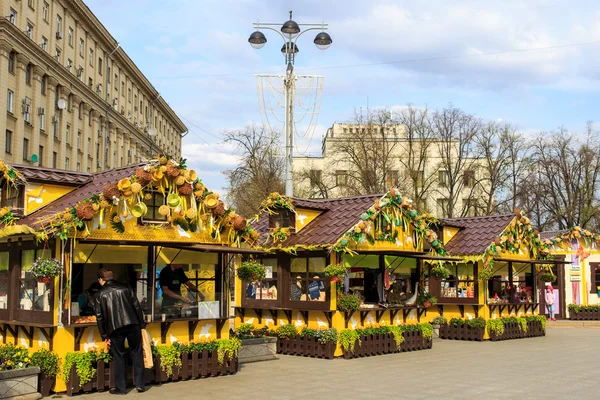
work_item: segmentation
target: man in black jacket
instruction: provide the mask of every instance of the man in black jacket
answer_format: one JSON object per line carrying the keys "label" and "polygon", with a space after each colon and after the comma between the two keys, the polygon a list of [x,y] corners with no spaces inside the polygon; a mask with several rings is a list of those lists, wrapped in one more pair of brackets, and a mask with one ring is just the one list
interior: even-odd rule
{"label": "man in black jacket", "polygon": [[135,295],[130,287],[113,280],[113,272],[102,267],[98,272],[98,281],[102,287],[95,295],[95,308],[98,328],[105,343],[109,346],[111,355],[114,361],[115,390],[110,393],[115,394],[126,394],[125,365],[124,355],[125,351],[124,341],[127,339],[133,361],[135,385],[138,392],[144,392],[144,365],[142,347],[141,329],[144,323],[143,312]]}

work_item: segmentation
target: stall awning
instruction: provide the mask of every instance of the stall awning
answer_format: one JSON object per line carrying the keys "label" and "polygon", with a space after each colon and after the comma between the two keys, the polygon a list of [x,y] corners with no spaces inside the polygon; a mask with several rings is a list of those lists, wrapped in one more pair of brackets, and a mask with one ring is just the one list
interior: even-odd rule
{"label": "stall awning", "polygon": [[359,250],[356,252],[360,255],[385,255],[401,257],[412,258],[424,260],[437,261],[447,261],[458,262],[465,261],[461,258],[455,257],[447,257],[432,255],[426,252],[414,252],[399,250]]}
{"label": "stall awning", "polygon": [[120,241],[108,240],[92,239],[90,240],[80,239],[79,243],[96,244],[130,245],[135,246],[153,246],[186,250],[202,252],[228,253],[235,254],[253,254],[260,255],[269,253],[264,251],[247,248],[240,248],[214,244],[197,244],[153,242],[131,241]]}
{"label": "stall awning", "polygon": [[520,263],[527,264],[569,264],[573,263],[571,261],[559,260],[543,260],[539,259],[531,260],[516,259],[502,258],[494,258],[495,261],[504,262]]}

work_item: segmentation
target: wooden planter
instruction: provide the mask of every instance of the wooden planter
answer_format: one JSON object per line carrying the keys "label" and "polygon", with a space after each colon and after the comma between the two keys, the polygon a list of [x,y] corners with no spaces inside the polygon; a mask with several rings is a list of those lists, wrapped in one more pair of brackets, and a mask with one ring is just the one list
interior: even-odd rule
{"label": "wooden planter", "polygon": [[422,332],[418,330],[408,331],[403,332],[404,340],[398,350],[393,334],[362,335],[360,338],[360,344],[357,342],[354,349],[354,352],[343,350],[343,359],[349,359],[401,352],[432,349],[432,338],[423,338]]}
{"label": "wooden planter", "polygon": [[98,361],[96,368],[96,373],[92,380],[83,385],[80,384],[80,379],[76,371],[75,365],[72,365],[70,373],[69,382],[66,383],[67,387],[67,395],[70,396],[82,392],[86,393],[94,391],[94,390],[101,391],[107,390],[114,387],[114,377],[112,371],[113,360],[107,365],[102,361]]}
{"label": "wooden planter", "polygon": [[504,332],[501,336],[492,331],[489,332],[490,340],[493,341],[508,340],[533,337],[545,336],[545,332],[542,327],[541,322],[537,321],[527,321],[527,332],[523,332],[520,327],[519,323],[515,322],[505,323],[504,326]]}
{"label": "wooden planter", "polygon": [[585,309],[578,312],[572,311],[570,311],[570,319],[573,320],[600,320],[600,310],[587,310]]}
{"label": "wooden planter", "polygon": [[298,335],[291,338],[277,338],[277,353],[280,354],[293,355],[317,358],[333,359],[336,346],[336,343],[330,342],[323,344],[319,343],[317,339],[305,337]]}
{"label": "wooden planter", "polygon": [[182,352],[182,364],[181,368],[174,369],[172,375],[168,376],[160,367],[160,356],[155,356],[155,367],[154,372],[155,374],[154,381],[160,384],[170,381],[175,381],[193,379],[215,376],[230,375],[236,374],[239,369],[238,358],[231,359],[226,354],[221,365],[218,361],[218,353],[214,351],[210,353],[205,349],[202,353],[194,352],[190,353]]}
{"label": "wooden planter", "polygon": [[50,394],[52,387],[56,381],[56,377],[47,377],[45,374],[41,373],[40,374],[38,381],[38,392],[43,396],[41,397],[46,397],[50,396]]}
{"label": "wooden planter", "polygon": [[440,339],[462,340],[475,341],[483,341],[484,333],[486,328],[475,328],[471,327],[466,324],[461,324],[456,326],[448,324],[440,325],[439,335]]}

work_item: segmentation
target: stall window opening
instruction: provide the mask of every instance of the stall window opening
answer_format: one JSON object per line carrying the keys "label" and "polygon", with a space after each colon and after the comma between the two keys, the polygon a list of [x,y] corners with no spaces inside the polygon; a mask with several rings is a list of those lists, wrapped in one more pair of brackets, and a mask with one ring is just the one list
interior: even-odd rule
{"label": "stall window opening", "polygon": [[450,275],[448,279],[440,281],[440,296],[446,298],[465,298],[476,299],[476,282],[474,273],[475,267],[473,263],[467,263],[469,264],[445,265],[450,271]]}
{"label": "stall window opening", "polygon": [[165,204],[165,197],[161,192],[157,191],[150,191],[145,194],[144,202],[147,207],[147,212],[141,220],[146,221],[166,221],[168,216],[159,214],[159,208]]}
{"label": "stall window opening", "polygon": [[295,229],[295,213],[287,209],[281,209],[277,211],[277,214],[269,215],[269,228],[273,229],[280,228],[286,228]]}
{"label": "stall window opening", "polygon": [[9,266],[9,261],[10,253],[6,251],[0,253],[0,310],[8,310],[9,289],[10,285]]}
{"label": "stall window opening", "polygon": [[289,300],[294,301],[315,301],[322,302],[326,301],[327,291],[326,279],[324,274],[324,270],[327,260],[323,257],[307,257],[305,258],[292,258],[290,268],[291,277],[290,294]]}
{"label": "stall window opening", "polygon": [[258,300],[267,300],[272,301],[278,299],[278,266],[277,259],[273,258],[274,259],[263,259],[262,263],[265,267],[266,271],[265,278],[261,281],[243,282],[244,292],[245,299]]}

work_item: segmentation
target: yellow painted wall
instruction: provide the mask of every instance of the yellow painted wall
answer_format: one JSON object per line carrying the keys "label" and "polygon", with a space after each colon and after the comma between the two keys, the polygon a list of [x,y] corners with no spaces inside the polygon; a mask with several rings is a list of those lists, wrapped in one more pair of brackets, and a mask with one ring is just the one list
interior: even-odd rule
{"label": "yellow painted wall", "polygon": [[76,189],[71,186],[62,186],[53,184],[41,183],[27,183],[25,190],[25,216],[53,201]]}
{"label": "yellow painted wall", "polygon": [[321,211],[299,208],[299,206],[296,210],[296,232],[299,232],[313,220],[323,212]]}
{"label": "yellow painted wall", "polygon": [[448,243],[460,229],[460,228],[445,226],[447,227],[443,227],[443,243],[444,245]]}

